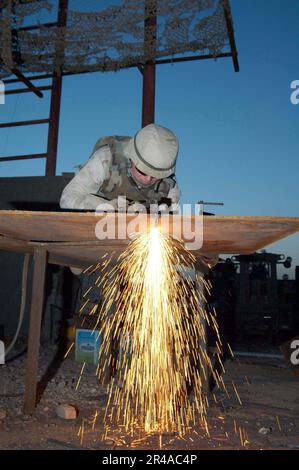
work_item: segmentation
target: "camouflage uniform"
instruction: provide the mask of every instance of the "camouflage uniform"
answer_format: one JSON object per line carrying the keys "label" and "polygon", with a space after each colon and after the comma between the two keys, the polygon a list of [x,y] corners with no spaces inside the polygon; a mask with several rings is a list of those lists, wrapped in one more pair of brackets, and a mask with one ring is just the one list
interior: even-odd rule
{"label": "camouflage uniform", "polygon": [[174,204],[179,202],[180,193],[178,187],[174,174],[166,178],[160,179],[150,186],[143,186],[134,179],[131,172],[131,161],[126,151],[130,137],[118,136],[111,136],[99,139],[95,145],[91,156],[88,161],[66,187],[62,194],[60,204],[62,208],[85,209],[96,209],[99,204],[106,203],[111,201],[115,208],[118,196],[124,196],[130,204],[139,203],[147,207],[150,204],[162,204],[167,200]]}

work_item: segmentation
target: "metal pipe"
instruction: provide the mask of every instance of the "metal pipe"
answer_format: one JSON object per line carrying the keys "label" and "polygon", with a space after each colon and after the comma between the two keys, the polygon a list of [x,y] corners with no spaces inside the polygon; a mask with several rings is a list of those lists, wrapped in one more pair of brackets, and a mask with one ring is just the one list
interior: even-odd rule
{"label": "metal pipe", "polygon": [[15,156],[1,157],[0,158],[0,162],[6,161],[23,160],[27,159],[46,158],[47,156],[47,154],[43,153],[39,154],[32,154]]}
{"label": "metal pipe", "polygon": [[[210,54],[182,57],[167,59],[160,59],[153,61],[157,65],[171,64],[175,63],[191,61],[199,60],[203,60],[227,58],[232,57],[232,53],[228,52],[227,53],[223,53],[215,55]],[[68,76],[84,74],[91,73],[98,73],[102,71],[98,69],[96,70],[91,70],[87,69],[89,70],[84,70],[76,72],[63,72],[61,76]],[[53,73],[49,74],[42,74],[34,76],[32,75],[28,77],[31,81],[36,80],[40,80],[53,78]],[[133,68],[137,67],[143,73],[144,64],[136,63],[137,64],[132,64],[124,67],[120,67],[120,69],[125,68]],[[2,81],[6,84],[16,83],[21,80],[15,79],[8,79]]]}
{"label": "metal pipe", "polygon": [[41,93],[39,89],[32,84],[29,79],[22,74],[17,68],[11,68],[11,72],[21,81],[38,97],[41,98],[43,98],[43,93]]}
{"label": "metal pipe", "polygon": [[142,110],[142,127],[154,122],[155,116],[155,94],[156,72],[155,58],[156,56],[156,31],[157,25],[156,8],[156,4],[151,5],[149,0],[145,0],[145,13],[144,36],[144,51],[146,62],[143,68],[143,87]]}
{"label": "metal pipe", "polygon": [[[55,176],[56,172],[57,152],[58,146],[59,124],[61,103],[62,85],[62,76],[64,52],[64,46],[59,42],[56,51],[54,67],[55,67],[52,84],[52,89],[50,109],[50,118],[48,134],[47,156],[45,172],[46,176]],[[61,28],[67,27],[67,16],[68,0],[59,0],[57,25]]]}
{"label": "metal pipe", "polygon": [[230,5],[229,0],[223,0],[223,7],[226,24],[231,48],[234,67],[235,72],[239,72],[239,68],[238,55],[235,40],[233,27],[232,22],[232,17]]}
{"label": "metal pipe", "polygon": [[[22,88],[20,89],[6,90],[5,93],[5,95],[9,95],[23,93],[33,92],[33,90],[28,88]],[[38,90],[51,90],[52,87],[50,86],[41,86],[36,89]]]}
{"label": "metal pipe", "polygon": [[36,120],[20,121],[5,123],[0,124],[0,128],[16,127],[21,126],[31,125],[44,124],[49,123],[49,119],[40,119]]}
{"label": "metal pipe", "polygon": [[30,31],[40,29],[43,27],[47,27],[46,28],[50,27],[57,26],[57,22],[47,22],[49,23],[45,23],[36,25],[32,25],[24,26],[17,28],[13,28],[12,31]]}
{"label": "metal pipe", "polygon": [[283,359],[283,355],[279,354],[263,353],[250,352],[242,351],[233,351],[234,356],[239,357],[245,357],[260,358],[279,359]]}

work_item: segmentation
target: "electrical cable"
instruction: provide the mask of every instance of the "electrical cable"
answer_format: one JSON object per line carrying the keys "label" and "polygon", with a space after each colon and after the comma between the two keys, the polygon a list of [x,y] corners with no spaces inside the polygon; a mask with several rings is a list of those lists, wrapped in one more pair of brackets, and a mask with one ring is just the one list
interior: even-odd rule
{"label": "electrical cable", "polygon": [[[27,293],[28,279],[28,275],[30,258],[30,254],[26,253],[24,257],[23,266],[22,278],[21,291],[21,301],[19,317],[17,328],[14,336],[11,342],[7,348],[6,349],[6,355],[8,355],[13,348],[18,338],[20,332],[24,317],[26,304]],[[8,361],[11,362],[11,359]]]}

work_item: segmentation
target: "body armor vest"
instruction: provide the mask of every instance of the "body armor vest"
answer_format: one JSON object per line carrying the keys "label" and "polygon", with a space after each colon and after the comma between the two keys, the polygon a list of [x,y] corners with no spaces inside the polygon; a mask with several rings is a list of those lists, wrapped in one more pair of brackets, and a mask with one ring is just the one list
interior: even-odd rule
{"label": "body armor vest", "polygon": [[130,202],[138,202],[145,205],[164,202],[163,199],[168,198],[169,191],[175,186],[176,182],[174,174],[168,177],[157,181],[152,186],[144,186],[139,183],[132,177],[131,170],[131,162],[126,156],[124,152],[124,148],[126,144],[131,138],[126,136],[111,136],[100,138],[94,146],[93,153],[102,147],[108,145],[112,155],[112,161],[110,169],[110,175],[109,179],[105,181],[96,194],[108,200],[116,199],[119,196],[124,196]]}

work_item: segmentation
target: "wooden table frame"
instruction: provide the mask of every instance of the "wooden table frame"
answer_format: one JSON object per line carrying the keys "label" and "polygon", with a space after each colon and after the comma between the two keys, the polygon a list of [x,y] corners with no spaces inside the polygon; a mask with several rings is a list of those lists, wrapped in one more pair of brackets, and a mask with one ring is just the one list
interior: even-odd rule
{"label": "wooden table frame", "polygon": [[[19,252],[33,256],[33,277],[31,297],[28,343],[26,364],[25,383],[24,410],[25,414],[30,414],[34,413],[37,402],[38,366],[41,331],[41,326],[44,303],[44,295],[47,264],[54,264],[62,266],[73,266],[83,268],[90,266],[89,262],[78,263],[78,260],[60,254],[64,249],[69,253],[71,249],[76,249],[80,248],[93,249],[103,248],[103,243],[97,242],[69,242],[55,243],[33,242],[18,240],[5,237],[0,237],[0,250]],[[111,252],[115,251],[119,244],[106,245],[105,250]],[[22,291],[22,296],[26,294]]]}
{"label": "wooden table frame", "polygon": [[[36,213],[25,211],[0,211],[0,250],[29,254],[33,256],[33,283],[32,288],[25,386],[25,400],[24,409],[25,413],[33,413],[36,407],[37,391],[38,366],[46,271],[48,263],[63,266],[85,268],[95,263],[102,253],[120,253],[129,243],[129,239],[99,241],[96,237],[94,232],[95,216],[91,214],[83,214],[40,212]],[[299,218],[275,217],[250,217],[215,216],[205,217],[203,249],[194,255],[209,253],[249,254],[287,236],[299,231]],[[32,233],[36,241],[32,241]]]}

